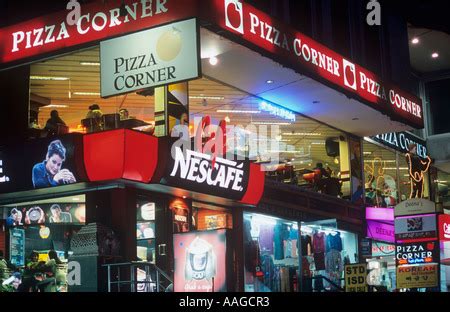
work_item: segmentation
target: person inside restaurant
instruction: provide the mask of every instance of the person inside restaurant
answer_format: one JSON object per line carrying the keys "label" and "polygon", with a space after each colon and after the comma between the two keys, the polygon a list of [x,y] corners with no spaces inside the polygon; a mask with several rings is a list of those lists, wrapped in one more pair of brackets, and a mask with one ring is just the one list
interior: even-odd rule
{"label": "person inside restaurant", "polygon": [[89,110],[86,116],[86,119],[83,120],[82,123],[87,129],[88,132],[95,132],[103,130],[102,117],[103,113],[100,109],[99,105],[94,103],[90,107],[89,105]]}
{"label": "person inside restaurant", "polygon": [[61,119],[57,110],[52,110],[50,113],[50,117],[47,121],[45,127],[46,132],[47,130],[47,136],[54,136],[59,134],[63,134],[60,132],[68,132],[61,129],[67,128],[66,123]]}

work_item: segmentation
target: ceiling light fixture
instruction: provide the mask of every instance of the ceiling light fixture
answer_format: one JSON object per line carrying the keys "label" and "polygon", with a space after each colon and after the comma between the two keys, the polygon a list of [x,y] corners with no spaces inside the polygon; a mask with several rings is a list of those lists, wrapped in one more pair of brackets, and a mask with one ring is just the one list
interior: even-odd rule
{"label": "ceiling light fixture", "polygon": [[84,96],[100,96],[100,93],[98,92],[74,92],[71,94],[75,95]]}
{"label": "ceiling light fixture", "polygon": [[251,122],[251,124],[258,125],[284,125],[282,126],[286,125],[290,125],[293,123],[283,122]]}
{"label": "ceiling light fixture", "polygon": [[85,66],[100,66],[100,62],[80,62],[80,65]]}
{"label": "ceiling light fixture", "polygon": [[289,132],[285,133],[282,133],[282,135],[291,136],[321,136],[321,133],[316,133],[300,132]]}
{"label": "ceiling light fixture", "polygon": [[223,100],[226,98],[222,96],[189,96],[189,99],[200,99],[204,100],[202,99],[211,100]]}
{"label": "ceiling light fixture", "polygon": [[218,110],[215,112],[220,113],[227,113],[244,114],[258,114],[262,112],[258,110]]}
{"label": "ceiling light fixture", "polygon": [[67,108],[68,106],[69,105],[51,104],[49,105],[43,106],[43,108]]}
{"label": "ceiling light fixture", "polygon": [[54,81],[65,81],[71,79],[67,77],[48,76],[30,76],[30,79],[33,80],[37,80]]}
{"label": "ceiling light fixture", "polygon": [[273,84],[274,82],[275,81],[268,79],[270,80],[266,80],[266,83],[269,84]]}
{"label": "ceiling light fixture", "polygon": [[416,37],[411,40],[412,44],[418,44],[419,43],[419,39]]}
{"label": "ceiling light fixture", "polygon": [[218,63],[218,58],[214,56],[213,56],[209,58],[209,62],[212,66],[216,66]]}
{"label": "ceiling light fixture", "polygon": [[436,52],[432,53],[431,57],[432,55],[432,58],[438,58],[439,56],[440,55]]}

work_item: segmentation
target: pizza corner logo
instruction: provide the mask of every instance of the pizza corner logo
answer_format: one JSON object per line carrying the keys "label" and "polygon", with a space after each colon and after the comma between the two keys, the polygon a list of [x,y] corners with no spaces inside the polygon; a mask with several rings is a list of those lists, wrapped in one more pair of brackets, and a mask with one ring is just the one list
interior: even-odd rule
{"label": "pizza corner logo", "polygon": [[350,62],[343,58],[344,81],[345,85],[357,91],[356,75],[356,71],[355,64],[354,64]]}
{"label": "pizza corner logo", "polygon": [[243,19],[243,4],[238,0],[225,0],[225,22],[226,26],[237,32],[241,33],[239,34],[244,34]]}

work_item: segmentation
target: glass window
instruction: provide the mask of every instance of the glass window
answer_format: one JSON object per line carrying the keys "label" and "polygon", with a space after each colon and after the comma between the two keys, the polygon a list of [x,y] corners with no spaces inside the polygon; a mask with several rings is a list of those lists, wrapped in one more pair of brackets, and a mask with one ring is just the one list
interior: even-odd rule
{"label": "glass window", "polygon": [[323,221],[310,222],[301,224],[301,243],[302,265],[302,272],[303,292],[309,292],[314,291],[318,292],[327,291],[335,291],[339,288],[344,287],[343,278],[345,264],[349,264],[358,263],[358,238],[356,234],[336,229],[336,220],[321,220]]}
{"label": "glass window", "polygon": [[155,248],[156,244],[155,239],[156,241],[155,214],[156,206],[155,202],[150,201],[144,197],[138,197],[137,204],[136,228],[137,250],[137,257],[139,260],[148,262],[155,263],[155,259],[156,253]]}
{"label": "glass window", "polygon": [[248,213],[244,213],[244,247],[245,269],[245,291],[254,292],[289,292],[298,291],[298,270],[299,266],[298,257],[298,223],[296,222],[259,214]]}
{"label": "glass window", "polygon": [[193,230],[203,231],[207,230],[228,229],[233,229],[233,224],[232,215],[227,209],[209,205],[197,203],[194,203],[193,206],[193,217],[192,215],[193,225],[192,223]]}

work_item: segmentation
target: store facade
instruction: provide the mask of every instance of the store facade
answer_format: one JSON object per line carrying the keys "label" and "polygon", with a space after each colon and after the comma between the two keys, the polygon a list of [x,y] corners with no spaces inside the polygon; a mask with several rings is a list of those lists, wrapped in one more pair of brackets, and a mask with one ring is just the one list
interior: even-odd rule
{"label": "store facade", "polygon": [[[0,199],[7,228],[7,250],[19,249],[15,264],[23,266],[30,251],[37,250],[44,261],[49,249],[59,250],[60,258],[79,261],[81,265],[82,287],[74,286],[71,291],[106,291],[107,283],[102,264],[140,260],[152,263],[169,275],[175,291],[334,291],[342,289],[343,264],[359,262],[358,242],[365,234],[362,204],[364,193],[361,139],[365,130],[375,134],[380,125],[362,130],[356,126],[340,127],[341,122],[329,121],[343,100],[333,95],[343,93],[353,98],[344,102],[347,110],[358,109],[381,118],[385,128],[394,121],[398,128],[423,126],[420,100],[389,84],[384,84],[376,76],[325,47],[251,7],[238,1],[159,1],[149,2],[127,1],[125,16],[113,3],[86,5],[86,12],[74,26],[64,24],[66,11],[2,29],[1,66],[4,75],[18,71],[12,67],[27,68],[25,91],[18,86],[14,92],[29,92],[27,116],[33,117],[27,130],[35,139],[29,142],[5,143],[2,149],[2,166],[4,177]],[[281,129],[275,137],[261,136],[273,149],[264,151],[279,157],[275,170],[260,171],[267,159],[249,151],[249,139],[239,140],[251,131],[249,124],[256,126],[278,125]],[[72,242],[82,225],[105,224],[115,233],[111,243],[95,256],[83,254],[78,237]],[[115,115],[125,107],[133,117],[132,126],[117,126],[121,119],[103,120],[103,131],[91,133],[83,122],[87,107],[97,102],[105,114]],[[43,125],[51,110],[57,108],[71,133],[45,139],[32,123]],[[187,125],[189,138],[200,132],[200,150],[185,140],[190,147],[185,154],[178,152],[174,138],[168,137],[176,125]],[[333,99],[323,110],[312,109],[314,105],[298,106],[297,93],[309,89],[322,90],[325,97],[317,102]],[[234,136],[226,136],[227,147],[211,157],[201,148],[221,136],[218,127],[237,126]],[[50,179],[45,174],[53,149],[64,150],[63,157],[59,153],[60,178]],[[279,63],[307,75],[305,85],[299,84],[289,91],[281,78],[289,72],[289,78],[297,79],[299,75],[289,69],[277,70]],[[323,189],[314,184],[314,168],[320,162],[336,184],[328,183]],[[150,38],[160,38],[148,42],[154,53],[127,48]],[[280,91],[272,92],[268,82],[275,75]],[[211,58],[217,56],[222,63],[218,68],[211,64]],[[204,135],[209,124],[217,135]],[[211,159],[219,173],[207,169]],[[255,82],[261,73],[265,78],[263,84]],[[304,101],[318,96],[313,92],[306,95]],[[229,161],[227,154],[242,156]],[[26,246],[21,252],[20,234]],[[95,267],[97,274],[85,274]],[[257,70],[261,61],[267,68]],[[336,119],[344,119],[344,111]]]}

